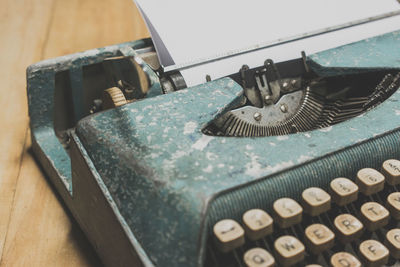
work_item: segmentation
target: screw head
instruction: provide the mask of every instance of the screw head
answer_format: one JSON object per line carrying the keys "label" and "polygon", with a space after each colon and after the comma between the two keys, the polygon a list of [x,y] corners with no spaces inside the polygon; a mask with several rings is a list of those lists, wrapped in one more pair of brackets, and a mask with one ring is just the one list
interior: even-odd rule
{"label": "screw head", "polygon": [[254,113],[253,117],[256,121],[260,121],[262,117],[261,113],[257,112],[255,113]]}
{"label": "screw head", "polygon": [[286,104],[282,104],[280,107],[280,110],[284,113],[286,113],[288,110],[288,108]]}
{"label": "screw head", "polygon": [[264,100],[265,103],[267,104],[271,102],[272,100],[272,96],[270,95],[265,95]]}

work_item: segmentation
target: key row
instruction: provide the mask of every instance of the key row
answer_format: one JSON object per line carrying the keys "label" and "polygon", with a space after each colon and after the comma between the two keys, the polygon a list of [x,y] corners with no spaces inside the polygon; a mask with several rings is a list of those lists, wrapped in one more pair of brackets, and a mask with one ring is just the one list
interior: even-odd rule
{"label": "key row", "polygon": [[[400,259],[400,229],[391,229],[386,235],[386,239],[384,244],[375,240],[366,240],[360,243],[359,248],[360,261],[354,256],[347,252],[340,252],[336,253],[330,257],[330,264],[335,267],[352,266],[362,266],[360,262],[363,262],[365,266],[381,266],[387,264],[390,255],[396,259]],[[305,256],[305,246],[297,238],[287,235],[286,236],[282,236],[275,241],[274,246],[275,257],[265,249],[259,247],[251,249],[244,253],[243,260],[248,267],[266,267],[275,266],[277,260],[278,263],[283,266],[290,266],[303,261]],[[323,236],[327,240],[333,240],[332,234],[329,230],[326,236],[322,231],[319,235]],[[317,264],[308,265],[306,266],[311,267],[321,266]]]}
{"label": "key row", "polygon": [[[246,212],[243,216],[243,222],[249,239],[256,240],[266,235],[270,234],[273,230],[273,220],[281,228],[285,229],[301,222],[303,211],[313,217],[328,211],[331,207],[331,199],[339,206],[344,206],[349,204],[357,199],[359,190],[364,194],[369,196],[382,190],[384,186],[385,178],[388,183],[392,184],[396,184],[400,183],[400,161],[396,160],[386,160],[382,166],[382,173],[370,168],[361,169],[357,174],[356,183],[347,178],[337,178],[331,181],[330,186],[330,195],[321,188],[314,187],[308,188],[303,191],[301,205],[291,198],[282,198],[277,200],[273,203],[274,219],[264,211],[260,209],[253,209]],[[382,223],[383,225],[388,215],[386,209],[377,204],[370,204],[362,207],[361,211],[365,218],[367,223],[367,228],[373,228],[369,221],[375,225],[375,221],[379,218],[370,213],[378,211],[381,216],[384,216]],[[392,193],[387,200],[387,207],[395,219],[400,219],[400,193]]]}
{"label": "key row", "polygon": [[[318,254],[329,249],[333,246],[335,237],[340,243],[344,244],[352,242],[361,236],[365,228],[371,232],[386,225],[389,220],[389,212],[382,206],[378,203],[374,202],[367,202],[361,208],[364,219],[360,220],[351,214],[341,214],[335,217],[333,221],[334,228],[334,232],[324,225],[319,223],[315,223],[308,226],[305,230],[305,242],[310,251],[314,254]],[[223,252],[228,252],[245,244],[245,231],[249,240],[258,240],[272,233],[272,219],[268,214],[261,210],[250,210],[244,214],[245,228],[244,230],[241,225],[235,221],[230,219],[221,220],[214,226],[215,242],[219,250]]]}
{"label": "key row", "polygon": [[[248,239],[255,241],[270,235],[273,231],[274,221],[282,228],[287,228],[301,222],[302,218],[302,207],[295,201],[289,198],[282,198],[274,202],[274,220],[266,211],[259,209],[252,209],[244,213],[242,220],[243,222],[243,227],[236,221],[229,219],[221,220],[214,225],[213,231],[216,238],[219,249],[223,252],[227,252],[244,244],[246,235]],[[387,225],[391,214],[394,219],[400,220],[400,192],[393,192],[387,198],[386,208],[377,202],[367,202],[362,205],[360,209],[360,220],[350,214],[339,214],[333,221],[338,236],[338,240],[344,243],[350,242],[360,236],[365,227],[369,231],[373,232]],[[327,208],[318,208],[318,210],[324,210]]]}

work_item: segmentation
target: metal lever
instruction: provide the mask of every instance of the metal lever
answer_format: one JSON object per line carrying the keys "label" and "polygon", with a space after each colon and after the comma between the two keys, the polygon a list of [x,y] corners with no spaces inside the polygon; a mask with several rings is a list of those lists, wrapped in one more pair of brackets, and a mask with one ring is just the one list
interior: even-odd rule
{"label": "metal lever", "polygon": [[282,83],[279,72],[272,60],[269,59],[265,61],[264,66],[261,70],[250,70],[247,65],[243,65],[240,71],[240,74],[245,94],[253,106],[261,108],[268,105],[275,104],[279,99],[281,95],[281,91]]}
{"label": "metal lever", "polygon": [[254,78],[253,73],[249,68],[248,65],[243,65],[241,69],[240,70],[240,75],[244,92],[247,98],[253,106],[261,108],[262,106],[263,108],[263,103],[261,100],[260,91],[256,89],[254,82]]}

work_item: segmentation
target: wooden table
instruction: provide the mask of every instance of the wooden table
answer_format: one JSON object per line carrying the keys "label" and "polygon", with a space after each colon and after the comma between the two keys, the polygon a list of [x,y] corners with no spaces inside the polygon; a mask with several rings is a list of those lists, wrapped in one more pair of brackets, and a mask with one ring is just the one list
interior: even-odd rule
{"label": "wooden table", "polygon": [[0,266],[99,266],[101,263],[85,237],[51,186],[33,157],[30,148],[29,120],[27,106],[25,72],[27,66],[38,61],[89,49],[147,37],[148,33],[140,16],[131,0],[0,0],[0,105],[2,110],[0,116]]}

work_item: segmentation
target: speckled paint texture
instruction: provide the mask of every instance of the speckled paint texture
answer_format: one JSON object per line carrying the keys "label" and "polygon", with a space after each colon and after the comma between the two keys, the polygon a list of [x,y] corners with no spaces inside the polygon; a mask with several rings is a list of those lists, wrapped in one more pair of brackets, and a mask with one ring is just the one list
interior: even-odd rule
{"label": "speckled paint texture", "polygon": [[339,73],[347,74],[361,72],[379,68],[382,69],[387,69],[400,68],[400,51],[399,47],[400,39],[400,31],[395,32],[368,39],[363,41],[318,53],[310,56],[309,61],[314,71],[323,76],[336,75]]}
{"label": "speckled paint texture", "polygon": [[[242,97],[242,88],[228,77],[170,94],[150,98],[87,117],[79,122],[76,129],[76,138],[79,143],[110,194],[110,203],[114,203],[129,228],[152,262],[158,266],[198,266],[202,264],[208,234],[212,225],[218,220],[227,217],[239,220],[242,213],[249,208],[262,208],[270,211],[272,201],[279,197],[286,196],[297,198],[302,190],[309,186],[326,186],[331,179],[340,176],[352,177],[360,167],[377,167],[385,158],[400,157],[400,104],[400,91],[372,111],[343,123],[328,128],[285,136],[256,138],[215,137],[202,134],[201,128]],[[366,71],[385,68],[400,69],[400,33],[397,32],[310,56],[309,61],[312,67],[322,75],[335,75],[349,71]],[[31,106],[31,116],[44,112],[47,108]],[[36,124],[51,126],[45,119]],[[43,88],[34,88],[42,94]],[[46,149],[44,139],[41,145]],[[35,121],[32,128],[37,130]],[[56,154],[58,150],[50,150]]]}
{"label": "speckled paint texture", "polygon": [[[294,173],[278,178],[281,171],[294,169],[352,146],[365,146],[365,141],[382,136],[400,125],[400,119],[398,107],[399,93],[395,94],[390,100],[373,111],[344,123],[321,130],[278,137],[248,138],[213,137],[202,134],[201,129],[242,94],[242,89],[230,79],[221,79],[197,87],[141,101],[86,118],[78,124],[77,133],[93,160],[127,222],[132,227],[140,242],[155,263],[160,265],[195,266],[200,251],[199,244],[204,247],[204,236],[208,229],[204,214],[209,214],[210,226],[218,219],[228,217],[238,217],[247,209],[255,207],[269,208],[273,197],[286,196],[297,188],[325,183],[336,175],[347,174],[360,164],[351,159],[345,160],[333,159],[334,165],[325,167],[320,176],[316,175],[320,170],[300,175]],[[345,67],[351,67],[354,58],[356,68],[363,68],[358,51],[357,57],[352,57],[348,53]],[[327,52],[322,56],[314,56],[322,66],[331,55]],[[391,56],[386,58],[386,67],[397,67],[397,63]],[[242,187],[233,198],[224,193]],[[353,158],[367,157],[378,161],[376,155],[360,155]],[[383,58],[379,53],[380,63],[377,68],[381,67]],[[377,69],[369,63],[366,67]],[[330,53],[338,54],[342,49]],[[373,56],[368,49],[368,57]],[[400,48],[400,40],[396,46]],[[165,248],[173,248],[173,252]],[[334,66],[341,66],[340,62]]]}

